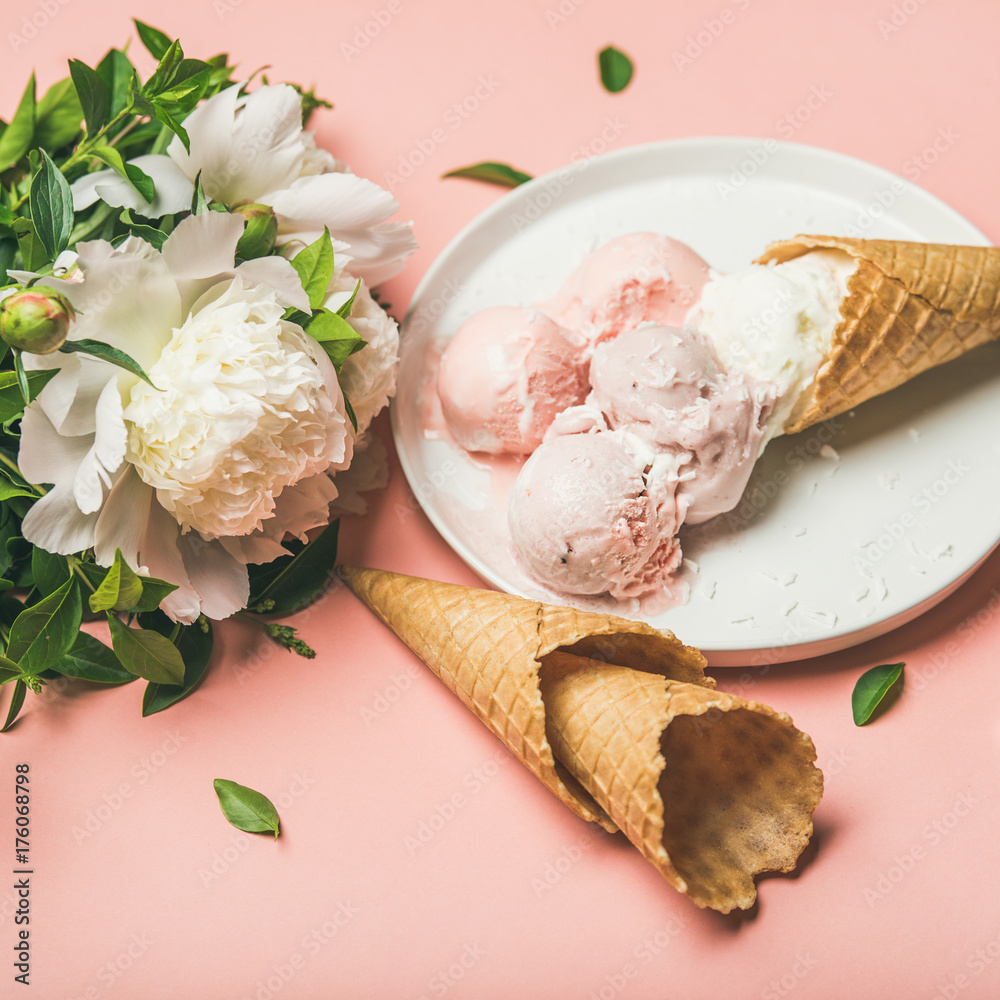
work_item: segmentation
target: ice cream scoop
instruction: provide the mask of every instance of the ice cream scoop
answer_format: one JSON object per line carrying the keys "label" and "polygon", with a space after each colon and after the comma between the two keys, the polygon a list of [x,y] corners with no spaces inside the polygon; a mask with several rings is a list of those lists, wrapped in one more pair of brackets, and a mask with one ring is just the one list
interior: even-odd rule
{"label": "ice cream scoop", "polygon": [[473,452],[528,454],[540,444],[546,429],[559,411],[583,401],[588,391],[588,341],[580,334],[562,327],[535,308],[499,307],[485,309],[466,320],[443,352],[436,382],[444,420],[457,443]]}
{"label": "ice cream scoop", "polygon": [[757,381],[739,370],[726,371],[709,337],[690,328],[648,326],[625,332],[595,348],[590,373],[592,390],[586,404],[601,411],[611,429],[627,429],[656,449],[676,456],[679,478],[678,497],[685,522],[699,523],[733,508],[742,494],[764,442],[763,426],[775,402],[775,385]]}
{"label": "ice cream scoop", "polygon": [[823,359],[827,356],[840,315],[841,304],[847,292],[847,281],[857,264],[847,253],[836,249],[822,249],[775,265],[753,265],[730,274],[716,275],[702,289],[700,301],[690,312],[685,321],[711,337],[726,367],[743,367],[752,377],[776,383],[780,395],[766,423],[766,440],[780,433],[801,407]]}
{"label": "ice cream scoop", "polygon": [[564,326],[582,331],[595,341],[603,341],[642,324],[679,325],[698,300],[702,288],[710,277],[709,266],[694,250],[679,241],[653,233],[639,232],[617,237],[596,250],[577,268],[552,300],[543,306],[546,312]]}
{"label": "ice cream scoop", "polygon": [[637,597],[661,587],[682,556],[675,536],[680,523],[675,501],[676,470],[671,456],[655,454],[642,440],[626,432],[603,432],[557,436],[542,443],[522,468],[511,491],[508,504],[508,522],[514,553],[535,579],[556,592],[568,594],[598,594],[606,592],[617,598]]}

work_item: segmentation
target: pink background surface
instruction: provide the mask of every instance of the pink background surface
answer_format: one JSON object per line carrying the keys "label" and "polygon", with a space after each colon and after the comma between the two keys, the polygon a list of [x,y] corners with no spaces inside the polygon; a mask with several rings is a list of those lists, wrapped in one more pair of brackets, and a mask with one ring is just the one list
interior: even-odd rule
{"label": "pink background surface", "polygon": [[[308,663],[270,646],[247,623],[224,623],[212,671],[195,696],[159,716],[140,718],[140,685],[117,690],[76,687],[30,700],[16,729],[0,738],[0,761],[8,793],[0,798],[0,873],[12,862],[13,763],[30,761],[33,785],[32,986],[12,983],[13,878],[0,877],[0,994],[47,998],[419,998],[718,998],[982,998],[1000,996],[1000,715],[997,710],[999,554],[953,596],[909,626],[860,647],[799,665],[719,673],[720,685],[784,709],[815,739],[827,784],[814,841],[795,876],[764,879],[758,907],[740,919],[697,910],[624,843],[576,820],[349,594],[338,589],[293,621],[320,655]],[[917,157],[942,134],[950,137],[947,149],[915,179],[997,240],[1000,230],[997,42],[1000,10],[993,2],[862,2],[520,0],[489,6],[453,0],[396,0],[364,49],[344,51],[387,0],[178,0],[168,8],[150,0],[22,0],[6,5],[0,112],[8,117],[33,66],[43,87],[64,75],[69,55],[93,62],[129,34],[132,13],[180,37],[192,56],[230,50],[246,71],[268,63],[270,78],[311,84],[338,106],[315,119],[322,144],[380,183],[440,127],[446,137],[395,191],[422,244],[407,271],[386,289],[400,315],[422,273],[456,231],[502,194],[497,189],[438,178],[447,168],[501,158],[535,174],[559,167],[614,119],[624,125],[614,148],[663,138],[732,134],[788,139],[844,152],[912,177]],[[342,530],[343,559],[475,585],[477,581],[408,502],[410,494],[394,461],[391,484],[367,516]],[[213,777],[229,777],[266,792],[279,807],[284,831],[278,843],[240,833],[224,823],[211,788]],[[851,723],[850,695],[856,676],[873,664],[906,660],[907,689],[890,712],[865,730]],[[608,96],[596,83],[595,52],[612,41],[633,55],[638,73],[626,93]],[[493,89],[456,129],[444,117],[485,79]],[[793,117],[816,87],[831,94],[817,111]],[[674,61],[691,43],[694,59],[681,71]]]}

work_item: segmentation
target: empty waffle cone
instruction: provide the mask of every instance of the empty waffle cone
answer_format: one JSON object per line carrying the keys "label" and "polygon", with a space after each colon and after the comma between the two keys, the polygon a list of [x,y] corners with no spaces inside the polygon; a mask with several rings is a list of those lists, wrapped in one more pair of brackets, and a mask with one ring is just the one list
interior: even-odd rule
{"label": "empty waffle cone", "polygon": [[811,740],[770,708],[713,691],[715,681],[704,676],[704,657],[666,632],[613,616],[548,605],[510,595],[368,569],[341,567],[338,571],[351,589],[422,659],[546,786],[579,816],[624,833],[672,884],[700,905],[723,911],[751,906],[755,898],[753,875],[763,870],[791,870],[812,832],[811,815],[822,793],[822,776],[812,763],[816,756]]}
{"label": "empty waffle cone", "polygon": [[604,808],[627,837],[676,889],[688,895],[696,904],[723,912],[751,907],[756,897],[753,876],[761,871],[791,871],[812,833],[812,814],[823,793],[823,774],[812,764],[817,755],[811,739],[792,725],[789,717],[765,706],[700,686],[676,682],[652,673],[556,652],[545,657],[540,677],[550,740],[556,756]]}
{"label": "empty waffle cone", "polygon": [[705,659],[698,651],[682,645],[672,634],[657,631],[644,624],[608,615],[546,605],[511,595],[376,570],[342,566],[337,571],[352,590],[416,653],[461,700],[552,792],[581,818],[597,822],[613,833],[617,828],[605,811],[554,757],[546,735],[545,712],[538,680],[540,658],[560,648],[626,663],[645,662],[645,669],[659,670],[671,678],[714,688],[714,681],[704,676]]}
{"label": "empty waffle cone", "polygon": [[858,262],[849,280],[830,348],[805,399],[796,408],[783,430],[791,434],[834,416],[899,385],[923,371],[953,359],[1000,336],[1000,248],[802,235],[770,245],[757,263],[784,262],[819,248],[845,251]]}

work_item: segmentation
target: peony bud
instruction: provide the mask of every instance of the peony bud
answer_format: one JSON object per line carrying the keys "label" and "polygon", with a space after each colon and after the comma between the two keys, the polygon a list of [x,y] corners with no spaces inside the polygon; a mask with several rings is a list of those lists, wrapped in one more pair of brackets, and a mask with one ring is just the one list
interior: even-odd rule
{"label": "peony bud", "polygon": [[257,203],[243,203],[232,206],[231,212],[240,215],[246,220],[246,227],[237,244],[237,254],[244,260],[267,256],[274,248],[278,230],[277,219],[271,206]]}
{"label": "peony bud", "polygon": [[75,317],[75,311],[66,297],[51,287],[38,285],[12,293],[0,302],[0,336],[10,346],[32,354],[49,354],[59,349],[66,340],[70,324]]}

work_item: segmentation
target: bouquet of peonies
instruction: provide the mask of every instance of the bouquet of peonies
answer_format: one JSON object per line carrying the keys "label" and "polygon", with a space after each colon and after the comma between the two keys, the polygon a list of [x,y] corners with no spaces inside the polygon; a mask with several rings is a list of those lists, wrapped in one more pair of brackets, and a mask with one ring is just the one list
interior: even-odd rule
{"label": "bouquet of peonies", "polygon": [[[145,678],[144,714],[158,711],[187,694],[205,673],[212,647],[211,621],[237,613],[288,614],[316,597],[331,572],[337,539],[332,510],[363,511],[357,491],[383,484],[384,470],[366,432],[395,389],[398,331],[368,287],[398,272],[415,246],[409,225],[384,221],[399,207],[391,196],[318,148],[304,125],[316,106],[331,106],[296,86],[236,81],[225,54],[205,61],[185,57],[179,42],[137,21],[140,39],[159,64],[144,83],[124,51],[112,49],[95,68],[71,59],[69,75],[36,100],[34,76],[0,137],[0,542],[0,682],[12,691],[4,729],[14,721],[26,694],[59,675],[112,684]],[[286,625],[262,623],[272,637],[304,655],[312,654]],[[82,621],[106,619],[108,643]]]}

